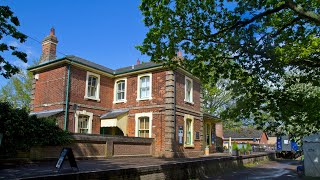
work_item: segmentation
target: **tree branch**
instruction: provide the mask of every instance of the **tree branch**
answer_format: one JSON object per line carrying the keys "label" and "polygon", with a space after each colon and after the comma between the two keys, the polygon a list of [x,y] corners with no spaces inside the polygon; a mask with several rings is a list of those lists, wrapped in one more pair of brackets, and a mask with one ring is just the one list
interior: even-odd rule
{"label": "tree branch", "polygon": [[271,9],[267,10],[259,14],[258,14],[250,19],[248,19],[244,21],[240,20],[235,23],[235,24],[230,27],[224,29],[216,33],[211,35],[213,38],[220,34],[225,32],[228,31],[235,29],[239,27],[243,27],[263,17],[280,11],[286,8],[286,4],[283,4],[278,7],[273,9]]}
{"label": "tree branch", "polygon": [[320,24],[320,15],[315,13],[311,11],[305,11],[301,6],[296,4],[292,1],[291,0],[287,0],[285,4],[285,6],[289,8],[301,16],[308,19],[317,24]]}

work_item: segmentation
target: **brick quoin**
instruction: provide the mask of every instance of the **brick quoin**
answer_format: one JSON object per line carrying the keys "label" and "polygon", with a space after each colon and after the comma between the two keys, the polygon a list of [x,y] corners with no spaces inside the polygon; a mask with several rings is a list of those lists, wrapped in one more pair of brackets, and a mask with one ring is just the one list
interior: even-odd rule
{"label": "brick quoin", "polygon": [[[129,111],[126,112],[127,118],[126,136],[134,137],[136,133],[136,126],[135,117],[137,113],[152,113],[152,137],[154,141],[155,156],[160,156],[190,157],[198,156],[203,154],[204,148],[203,115],[201,111],[201,84],[198,79],[181,69],[172,71],[160,66],[139,63],[131,68],[127,68],[127,72],[116,74],[115,70],[105,69],[101,66],[86,60],[79,60],[79,58],[73,56],[59,59],[45,59],[45,62],[36,67],[29,69],[34,75],[33,88],[33,100],[31,105],[33,113],[51,111],[49,110],[63,109],[63,112],[53,115],[56,117],[58,126],[63,128],[65,122],[66,102],[68,111],[67,120],[67,130],[71,132],[75,132],[76,116],[77,112],[93,113],[92,126],[92,134],[100,134],[101,120],[101,116],[109,112],[125,108]],[[190,115],[194,117],[193,131],[194,143],[194,147],[186,147],[182,144],[178,144],[178,129],[181,125],[185,131],[184,122],[185,115]],[[152,73],[152,99],[144,100],[137,100],[137,87],[139,82],[138,75]],[[85,99],[87,72],[98,74],[100,77],[99,101],[89,99]],[[126,78],[126,102],[115,103],[114,95],[115,81],[120,78]],[[193,79],[193,103],[185,102],[185,77]],[[43,57],[50,53],[55,55],[56,48],[55,44],[43,44]],[[216,123],[216,135],[223,137],[222,127],[222,123]],[[69,92],[67,95],[68,79],[68,66],[70,66]],[[195,139],[197,131],[200,134],[199,139]],[[136,70],[135,67],[144,67]],[[65,101],[68,95],[68,102]],[[171,148],[173,152],[168,151]]]}

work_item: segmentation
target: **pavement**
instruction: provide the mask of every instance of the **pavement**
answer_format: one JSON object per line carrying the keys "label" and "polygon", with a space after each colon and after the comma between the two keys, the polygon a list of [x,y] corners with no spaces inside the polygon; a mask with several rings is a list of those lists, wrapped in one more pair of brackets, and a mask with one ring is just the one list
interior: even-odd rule
{"label": "pavement", "polygon": [[[169,159],[149,157],[136,157],[118,158],[95,160],[76,160],[80,172],[84,172],[101,171],[132,168],[137,168],[151,166],[156,166],[174,163],[193,161],[198,160],[204,158],[212,158],[210,159],[225,157],[229,156],[229,154],[223,153],[217,153],[207,156],[199,158],[189,158]],[[47,161],[43,162],[33,162],[23,163],[17,164],[13,166],[2,166],[2,169],[0,169],[0,180],[5,179],[17,179],[33,177],[38,177],[47,175],[51,175],[66,174],[76,172],[75,169],[71,168],[68,161],[64,162],[60,171],[55,168],[57,161]]]}

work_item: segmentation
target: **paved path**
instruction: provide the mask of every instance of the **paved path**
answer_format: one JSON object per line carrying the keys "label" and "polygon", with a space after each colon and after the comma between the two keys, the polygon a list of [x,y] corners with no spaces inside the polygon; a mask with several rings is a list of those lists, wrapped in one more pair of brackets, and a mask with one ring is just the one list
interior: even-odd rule
{"label": "paved path", "polygon": [[[156,166],[189,161],[193,161],[198,160],[203,158],[188,158],[172,159],[168,159],[148,157],[132,157],[130,158],[119,158],[99,160],[77,160],[77,164],[80,172],[104,171],[109,170],[121,169],[134,168]],[[74,172],[71,168],[68,161],[64,162],[63,167],[59,173],[55,167],[56,161],[47,161],[49,162],[28,163],[6,168],[4,169],[0,169],[0,180],[7,179],[16,179],[32,177],[37,177],[47,175],[68,174]],[[213,159],[226,157],[230,155],[223,153],[217,153],[207,157],[202,157]],[[260,154],[259,152],[254,154]]]}
{"label": "paved path", "polygon": [[247,168],[240,170],[234,171],[224,175],[220,176],[210,177],[206,179],[229,180],[233,180],[235,179],[240,180],[271,179],[277,179],[281,180],[292,179],[301,179],[297,176],[296,172],[296,168],[300,161],[296,160],[279,160],[277,161],[272,161],[264,162],[256,166]]}
{"label": "paved path", "polygon": [[[162,165],[170,163],[175,163],[179,162],[192,161],[198,159],[196,158],[167,159],[148,157],[131,157],[129,158],[119,158],[100,160],[77,160],[77,164],[80,172],[101,171],[116,169],[136,168],[141,167]],[[12,167],[4,169],[0,169],[0,180],[5,179],[15,179],[48,175],[54,175],[59,174],[70,173],[74,171],[71,169],[68,161],[64,162],[63,167],[59,173],[55,167],[56,161],[52,161],[50,162],[46,162],[30,163],[19,165]],[[222,154],[217,154],[210,157],[205,158],[220,158],[226,155],[221,153]]]}

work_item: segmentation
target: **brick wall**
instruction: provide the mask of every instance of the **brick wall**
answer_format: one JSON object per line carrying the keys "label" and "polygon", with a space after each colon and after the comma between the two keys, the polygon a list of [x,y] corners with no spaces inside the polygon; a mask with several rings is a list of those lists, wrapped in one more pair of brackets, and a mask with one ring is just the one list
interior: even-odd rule
{"label": "brick wall", "polygon": [[[143,100],[137,101],[137,92],[138,74],[127,76],[127,96],[126,98],[127,102],[125,103],[117,103],[113,104],[112,108],[114,109],[123,108],[128,108],[144,106],[165,104],[164,103],[165,85],[165,71],[159,71],[155,72],[152,72],[152,99],[150,100]],[[114,85],[114,81],[112,84],[112,89]],[[112,96],[112,100],[111,103],[114,99]]]}
{"label": "brick wall", "polygon": [[[190,109],[194,111],[200,112],[200,83],[198,82],[193,78],[187,75],[186,75],[179,71],[175,71],[176,75],[176,105],[181,106],[184,108],[186,108]],[[194,104],[189,103],[184,101],[185,99],[185,76],[189,77],[189,78],[193,79],[193,102]]]}
{"label": "brick wall", "polygon": [[263,132],[260,139],[260,144],[268,144],[268,138],[265,132]]}
{"label": "brick wall", "polygon": [[71,103],[76,103],[82,105],[90,106],[94,108],[101,108],[103,109],[112,107],[113,95],[113,79],[99,74],[100,76],[100,90],[99,94],[100,102],[99,102],[95,100],[86,99],[84,98],[86,90],[86,83],[87,71],[74,66],[71,66],[70,85],[70,91],[69,98]]}
{"label": "brick wall", "polygon": [[151,156],[154,152],[153,145],[153,139],[129,137],[113,136],[86,135],[81,134],[74,134],[73,137],[74,139],[72,144],[61,146],[34,147],[30,151],[30,159],[33,160],[56,159],[58,158],[63,147],[68,147],[72,148],[75,158],[88,158],[92,157],[97,158],[105,158],[119,156],[143,156],[147,155]]}
{"label": "brick wall", "polygon": [[35,112],[45,110],[50,110],[59,108],[63,108],[65,99],[66,82],[67,70],[65,66],[60,66],[62,67],[57,67],[53,69],[50,69],[44,72],[39,73],[39,79],[35,81],[35,87],[33,105],[33,111]]}

